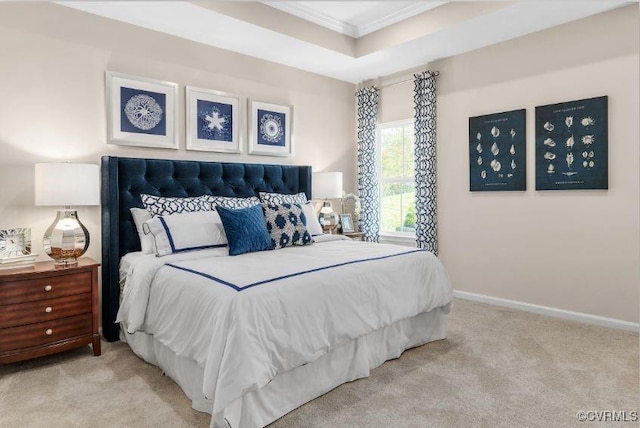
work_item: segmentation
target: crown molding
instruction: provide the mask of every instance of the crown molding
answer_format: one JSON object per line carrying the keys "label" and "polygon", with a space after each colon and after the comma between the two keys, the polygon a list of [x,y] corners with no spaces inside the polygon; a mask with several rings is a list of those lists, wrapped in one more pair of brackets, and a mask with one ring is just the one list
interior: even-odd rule
{"label": "crown molding", "polygon": [[269,6],[319,25],[329,29],[346,35],[354,38],[358,37],[358,29],[352,25],[328,16],[317,11],[295,2],[268,1],[263,3]]}
{"label": "crown molding", "polygon": [[360,26],[356,27],[356,35],[351,37],[361,37],[373,32],[407,19],[417,15],[448,3],[448,1],[439,1],[433,2],[421,2],[415,3],[381,18]]}

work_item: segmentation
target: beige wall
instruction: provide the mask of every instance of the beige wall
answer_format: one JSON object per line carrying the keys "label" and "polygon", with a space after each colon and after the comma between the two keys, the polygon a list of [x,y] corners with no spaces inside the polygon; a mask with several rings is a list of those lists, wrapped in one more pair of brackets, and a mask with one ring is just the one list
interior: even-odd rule
{"label": "beige wall", "polygon": [[[113,21],[52,4],[0,4],[0,184],[0,228],[32,227],[34,252],[42,253],[41,236],[55,218],[55,207],[34,207],[33,163],[64,160],[98,163],[101,155],[131,156],[259,163],[310,164],[315,171],[344,171],[345,189],[350,192],[355,189],[354,85]],[[294,106],[294,156],[285,158],[246,155],[246,129],[242,155],[217,154],[185,150],[184,89],[185,84],[235,93],[242,97]],[[104,71],[109,70],[179,83],[179,151],[115,146],[106,143]],[[78,214],[91,233],[91,245],[87,254],[100,261],[100,207],[79,207]]]}
{"label": "beige wall", "polygon": [[[503,43],[432,63],[428,68],[442,72],[437,81],[438,187],[440,255],[449,272],[455,289],[638,323],[638,286],[640,282],[639,215],[639,36],[638,6],[631,6]],[[535,191],[534,128],[535,106],[592,97],[609,96],[609,191]],[[527,192],[468,192],[468,117],[521,108],[527,109]],[[381,121],[392,121],[412,117],[412,86],[411,82],[382,89],[380,111]]]}

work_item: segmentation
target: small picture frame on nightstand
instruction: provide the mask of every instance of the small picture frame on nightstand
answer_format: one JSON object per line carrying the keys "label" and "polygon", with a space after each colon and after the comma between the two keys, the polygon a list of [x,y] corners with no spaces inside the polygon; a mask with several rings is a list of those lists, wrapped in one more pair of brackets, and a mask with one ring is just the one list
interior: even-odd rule
{"label": "small picture frame on nightstand", "polygon": [[342,233],[351,233],[355,232],[352,216],[351,214],[341,214],[340,216],[340,220],[342,228]]}

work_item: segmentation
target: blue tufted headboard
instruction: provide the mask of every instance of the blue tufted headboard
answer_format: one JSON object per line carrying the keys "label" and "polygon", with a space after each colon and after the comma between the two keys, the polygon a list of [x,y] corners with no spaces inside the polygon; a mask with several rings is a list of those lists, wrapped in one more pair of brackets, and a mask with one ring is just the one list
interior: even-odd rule
{"label": "blue tufted headboard", "polygon": [[311,200],[311,166],[251,164],[128,158],[105,156],[101,159],[102,251],[102,313],[103,335],[109,341],[119,340],[119,327],[115,322],[119,304],[119,262],[121,257],[130,252],[140,250],[140,243],[130,211],[132,207],[143,207],[140,197],[141,193],[163,196],[182,197],[207,194],[240,197],[257,196],[259,191],[286,193],[290,194],[304,192]]}

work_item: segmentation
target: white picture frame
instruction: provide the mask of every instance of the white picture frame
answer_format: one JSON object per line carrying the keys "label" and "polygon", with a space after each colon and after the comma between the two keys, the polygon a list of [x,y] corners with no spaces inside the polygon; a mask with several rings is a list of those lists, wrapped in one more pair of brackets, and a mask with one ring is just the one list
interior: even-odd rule
{"label": "white picture frame", "polygon": [[186,107],[186,149],[190,150],[226,153],[241,153],[240,123],[241,119],[240,99],[238,95],[206,89],[187,86],[185,91]]}
{"label": "white picture frame", "polygon": [[177,116],[178,85],[174,83],[134,76],[115,72],[106,71],[107,143],[116,145],[174,149],[178,149]]}
{"label": "white picture frame", "polygon": [[291,156],[293,152],[292,135],[293,126],[292,122],[293,118],[293,106],[285,106],[253,100],[249,100],[249,154],[254,155],[281,156]]}

